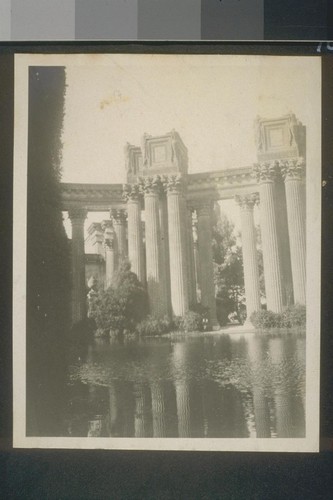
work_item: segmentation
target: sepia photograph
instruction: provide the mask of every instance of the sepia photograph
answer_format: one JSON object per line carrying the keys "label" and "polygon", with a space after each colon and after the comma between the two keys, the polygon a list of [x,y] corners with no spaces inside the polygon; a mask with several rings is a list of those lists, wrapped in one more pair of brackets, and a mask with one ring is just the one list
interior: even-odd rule
{"label": "sepia photograph", "polygon": [[33,448],[316,452],[319,448],[321,187],[321,61],[318,57],[245,55],[180,54],[19,54],[15,57],[14,198],[13,253],[13,325],[14,447]]}

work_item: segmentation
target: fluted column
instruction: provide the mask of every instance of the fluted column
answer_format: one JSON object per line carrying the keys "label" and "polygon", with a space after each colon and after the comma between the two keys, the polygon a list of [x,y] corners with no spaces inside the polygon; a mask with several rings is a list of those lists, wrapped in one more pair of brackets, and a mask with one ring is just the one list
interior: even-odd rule
{"label": "fluted column", "polygon": [[186,219],[187,241],[187,253],[188,275],[188,282],[189,304],[192,305],[197,302],[196,285],[195,269],[194,256],[194,244],[193,240],[192,219],[192,209],[186,206],[186,213],[187,221]]}
{"label": "fluted column", "polygon": [[279,249],[277,223],[275,207],[275,198],[274,193],[275,187],[274,183],[276,172],[276,166],[274,162],[257,165],[254,168],[259,183],[260,199],[260,213],[264,270],[265,284],[267,304],[267,309],[276,312],[281,312],[283,308],[283,293],[281,267],[281,262]]}
{"label": "fluted column", "polygon": [[116,250],[117,270],[121,264],[126,257],[127,253],[126,238],[126,211],[123,209],[112,209],[110,214],[114,229],[115,233]]}
{"label": "fluted column", "polygon": [[160,196],[159,211],[160,228],[161,250],[161,266],[163,294],[168,314],[172,314],[171,301],[170,269],[169,246],[168,216],[167,200],[164,189]]}
{"label": "fluted column", "polygon": [[201,294],[201,304],[209,309],[209,318],[212,326],[217,326],[216,311],[216,306],[213,263],[212,244],[212,223],[211,219],[212,213],[212,203],[207,201],[208,202],[203,202],[197,207],[198,231],[199,270],[199,278]]}
{"label": "fluted column", "polygon": [[236,201],[240,207],[241,217],[241,229],[243,260],[244,275],[247,317],[246,323],[250,325],[250,317],[253,312],[260,310],[261,306],[260,299],[259,273],[258,264],[258,260],[256,244],[256,234],[253,213],[254,206],[258,198],[257,193],[248,195],[235,197]]}
{"label": "fluted column", "polygon": [[105,262],[105,290],[111,286],[113,276],[116,270],[116,254],[115,233],[111,219],[102,221],[101,226],[104,233]]}
{"label": "fluted column", "polygon": [[162,283],[161,241],[160,230],[159,207],[159,200],[160,192],[162,187],[160,179],[157,175],[155,178],[147,178],[142,181],[142,188],[144,192],[145,208],[145,231],[146,253],[146,265],[147,287],[151,314],[162,318],[167,312],[167,307],[165,302],[164,287]]}
{"label": "fluted column", "polygon": [[141,195],[139,191],[139,186],[137,185],[128,185],[124,186],[124,195],[127,202],[128,224],[128,254],[131,265],[131,269],[137,276],[139,280],[143,283],[145,282],[144,265],[143,242],[141,212]]}
{"label": "fluted column", "polygon": [[186,254],[186,237],[184,221],[184,215],[182,212],[183,205],[182,200],[182,190],[183,188],[181,175],[167,177],[165,184],[167,192],[168,220],[169,238],[170,273],[172,313],[177,316],[183,316],[189,307],[188,294],[187,269]]}
{"label": "fluted column", "polygon": [[88,213],[85,209],[77,208],[69,211],[68,214],[71,221],[72,229],[72,308],[72,324],[82,320],[86,317],[86,296],[85,273],[85,260],[84,237],[84,222]]}
{"label": "fluted column", "polygon": [[195,281],[196,299],[197,302],[201,302],[201,292],[200,288],[199,269],[199,261],[198,240],[198,236],[197,217],[196,210],[192,215],[192,234],[193,242],[194,264],[194,277]]}
{"label": "fluted column", "polygon": [[282,163],[281,171],[284,178],[286,194],[288,224],[290,243],[290,248],[294,297],[295,303],[306,304],[306,245],[305,222],[305,212],[302,179],[304,167],[302,160],[291,160]]}

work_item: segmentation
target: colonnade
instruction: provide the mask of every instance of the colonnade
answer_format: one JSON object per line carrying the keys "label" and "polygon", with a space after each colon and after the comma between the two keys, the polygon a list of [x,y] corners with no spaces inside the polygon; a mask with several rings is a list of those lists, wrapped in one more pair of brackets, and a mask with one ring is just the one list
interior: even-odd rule
{"label": "colonnade", "polygon": [[[288,279],[284,270],[288,265],[286,260],[290,254],[293,295],[294,303],[305,304],[306,298],[306,246],[305,223],[304,185],[303,181],[305,165],[303,160],[298,159],[291,160],[267,162],[254,166],[254,170],[258,183],[258,192],[235,197],[241,211],[242,239],[244,274],[247,314],[248,319],[255,310],[260,310],[260,295],[258,262],[256,246],[256,234],[254,225],[253,210],[256,203],[260,204],[260,221],[267,309],[276,312],[281,312],[288,303],[288,298],[286,292],[286,283]],[[281,222],[284,212],[279,204],[278,180],[281,175],[284,182],[285,198],[287,217],[287,227]]]}
{"label": "colonnade", "polygon": [[[106,288],[110,285],[112,276],[124,258],[129,258],[132,270],[147,287],[151,314],[160,317],[173,315],[182,317],[197,300],[209,310],[210,323],[213,328],[217,324],[212,250],[212,218],[213,200],[203,196],[189,201],[187,195],[188,176],[177,174],[139,178],[138,182],[124,185],[122,208],[110,209],[110,220],[104,220],[101,226],[104,236],[106,280]],[[306,292],[306,261],[304,176],[305,165],[302,159],[292,159],[260,163],[252,169],[257,181],[252,191],[234,197],[240,208],[244,274],[247,317],[261,308],[258,260],[256,244],[256,232],[253,213],[255,204],[259,204],[261,233],[267,309],[280,313],[292,300],[296,303],[305,304]],[[85,317],[86,296],[84,270],[84,223],[87,213],[86,208],[76,208],[68,211],[72,224],[72,318],[74,323]]]}

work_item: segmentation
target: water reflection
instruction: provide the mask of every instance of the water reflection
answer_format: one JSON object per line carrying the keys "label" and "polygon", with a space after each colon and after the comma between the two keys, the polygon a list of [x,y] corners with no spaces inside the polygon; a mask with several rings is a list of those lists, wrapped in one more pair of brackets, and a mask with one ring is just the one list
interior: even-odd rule
{"label": "water reflection", "polygon": [[147,437],[201,437],[240,438],[301,437],[305,435],[305,337],[299,334],[289,334],[270,336],[248,334],[243,336],[223,335],[209,335],[156,339],[112,341],[94,340],[83,358],[82,351],[70,367],[69,398],[65,417],[69,435],[78,436]]}

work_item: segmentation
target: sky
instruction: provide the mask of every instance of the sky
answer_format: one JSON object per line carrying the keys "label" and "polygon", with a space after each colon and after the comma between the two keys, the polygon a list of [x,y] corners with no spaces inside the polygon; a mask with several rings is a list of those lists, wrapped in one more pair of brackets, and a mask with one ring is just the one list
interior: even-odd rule
{"label": "sky", "polygon": [[[66,67],[66,82],[65,113],[63,135],[63,181],[89,183],[121,183],[125,181],[124,146],[128,142],[139,146],[144,132],[154,135],[162,135],[174,129],[178,131],[188,149],[189,163],[189,173],[211,171],[252,165],[256,160],[253,124],[257,115],[266,118],[276,118],[292,112],[306,125],[311,118],[307,104],[316,87],[314,58],[254,56],[190,55],[97,55],[93,54],[72,59]],[[235,206],[229,203],[232,213]]]}

